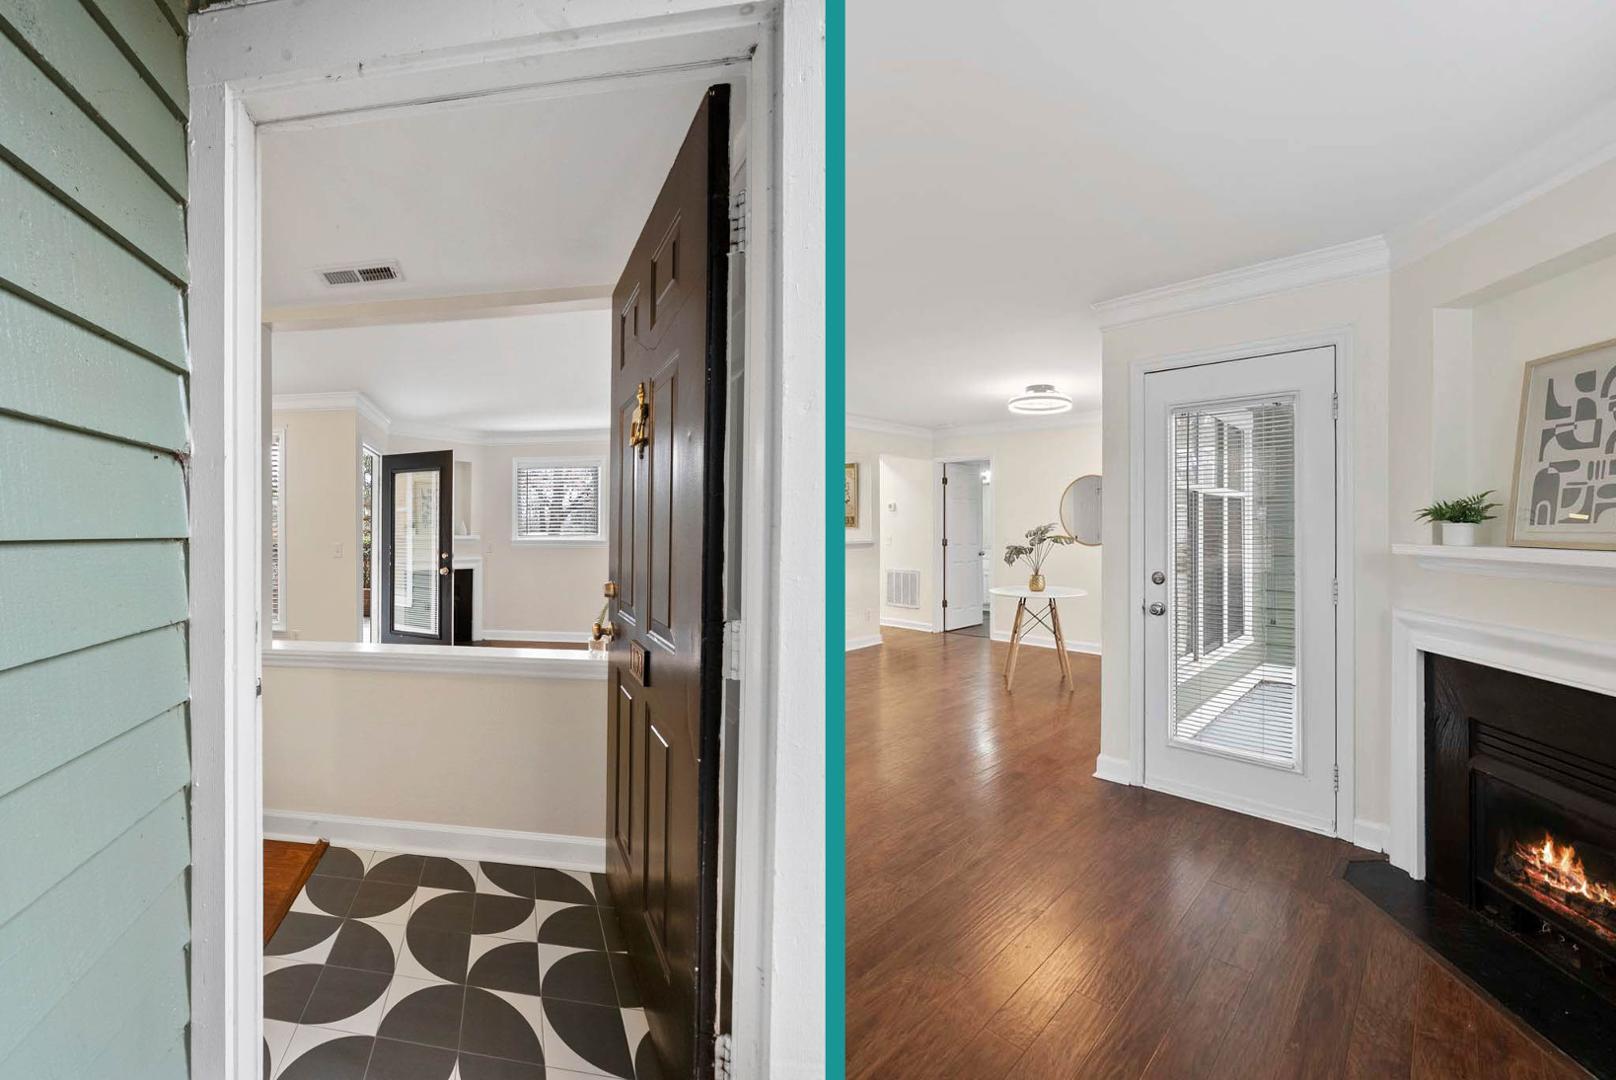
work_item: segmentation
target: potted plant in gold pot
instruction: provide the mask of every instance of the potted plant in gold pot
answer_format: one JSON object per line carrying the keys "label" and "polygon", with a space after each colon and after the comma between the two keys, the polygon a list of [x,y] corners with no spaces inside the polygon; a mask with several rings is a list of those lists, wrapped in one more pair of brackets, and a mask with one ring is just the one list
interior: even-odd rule
{"label": "potted plant in gold pot", "polygon": [[1025,542],[1008,545],[1005,551],[1004,561],[1007,566],[1013,566],[1018,561],[1024,561],[1030,569],[1028,588],[1034,592],[1041,592],[1045,587],[1045,580],[1042,569],[1045,560],[1054,547],[1068,545],[1074,542],[1074,538],[1059,531],[1056,523],[1048,523],[1026,531]]}

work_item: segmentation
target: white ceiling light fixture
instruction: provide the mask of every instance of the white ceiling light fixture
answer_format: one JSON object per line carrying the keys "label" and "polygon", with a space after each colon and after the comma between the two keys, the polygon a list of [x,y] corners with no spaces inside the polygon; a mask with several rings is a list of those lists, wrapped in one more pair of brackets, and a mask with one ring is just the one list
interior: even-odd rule
{"label": "white ceiling light fixture", "polygon": [[1024,392],[1009,399],[1008,407],[1011,412],[1023,414],[1040,415],[1048,415],[1066,412],[1072,408],[1072,399],[1067,395],[1060,393],[1052,384],[1034,384],[1026,387]]}

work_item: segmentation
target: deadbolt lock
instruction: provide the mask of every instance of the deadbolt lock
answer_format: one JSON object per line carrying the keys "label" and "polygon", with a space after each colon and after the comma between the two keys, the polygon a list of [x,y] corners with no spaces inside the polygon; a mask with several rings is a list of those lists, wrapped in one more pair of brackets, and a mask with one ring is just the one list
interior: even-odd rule
{"label": "deadbolt lock", "polygon": [[1158,570],[1151,573],[1151,580],[1153,584],[1162,585],[1166,580],[1164,572]]}
{"label": "deadbolt lock", "polygon": [[604,583],[603,594],[607,599],[618,597],[618,587],[616,582],[608,581]]}

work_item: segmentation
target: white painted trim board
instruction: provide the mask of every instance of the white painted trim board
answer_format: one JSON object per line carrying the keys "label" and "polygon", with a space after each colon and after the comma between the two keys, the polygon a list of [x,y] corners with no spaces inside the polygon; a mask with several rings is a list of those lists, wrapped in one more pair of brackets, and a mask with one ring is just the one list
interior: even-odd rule
{"label": "white painted trim board", "polygon": [[606,863],[606,841],[599,838],[421,822],[357,817],[316,812],[265,808],[263,819],[264,838],[301,842],[326,840],[337,846],[475,860],[511,862],[604,874]]}

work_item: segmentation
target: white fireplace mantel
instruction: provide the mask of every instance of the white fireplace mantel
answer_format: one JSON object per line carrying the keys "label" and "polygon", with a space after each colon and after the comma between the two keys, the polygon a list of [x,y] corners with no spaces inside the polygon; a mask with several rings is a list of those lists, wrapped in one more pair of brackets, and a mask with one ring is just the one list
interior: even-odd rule
{"label": "white fireplace mantel", "polygon": [[1437,654],[1616,696],[1616,641],[1601,642],[1399,608],[1392,615],[1391,753],[1390,768],[1390,833],[1386,850],[1392,863],[1419,880],[1425,875],[1424,777],[1425,719],[1423,653]]}

